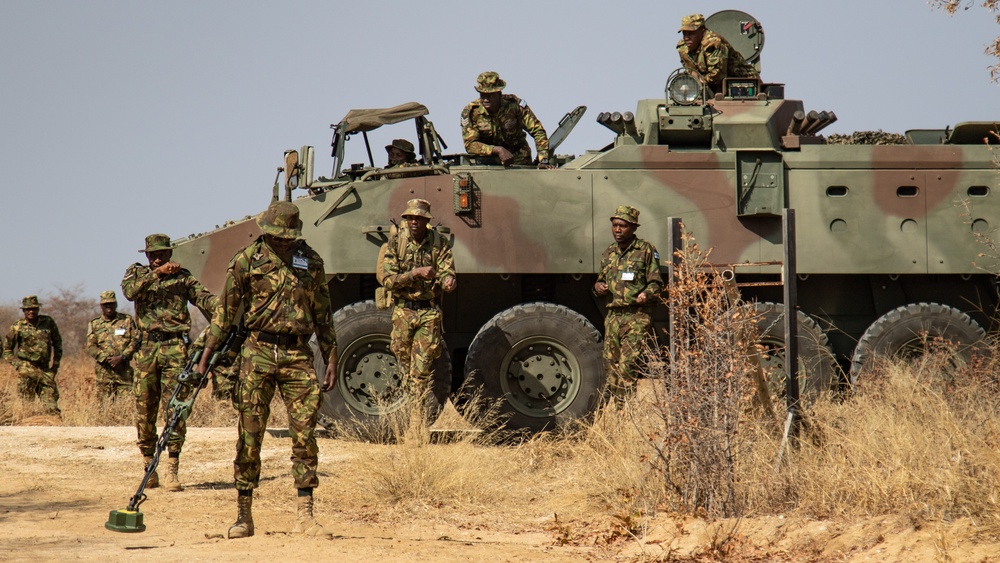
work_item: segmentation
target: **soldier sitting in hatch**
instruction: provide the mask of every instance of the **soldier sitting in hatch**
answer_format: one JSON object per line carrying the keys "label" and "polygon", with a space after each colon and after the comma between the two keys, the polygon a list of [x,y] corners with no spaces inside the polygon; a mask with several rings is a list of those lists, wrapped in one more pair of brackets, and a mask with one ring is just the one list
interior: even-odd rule
{"label": "soldier sitting in hatch", "polygon": [[538,158],[538,168],[555,168],[549,164],[549,140],[543,126],[528,106],[516,96],[501,93],[506,84],[495,71],[485,71],[478,76],[475,88],[480,94],[479,98],[469,103],[462,112],[461,121],[464,145],[467,152],[474,155],[498,157],[503,166],[532,164],[531,153],[525,132],[530,133],[534,139]]}
{"label": "soldier sitting in hatch", "polygon": [[720,35],[705,28],[705,17],[699,13],[682,17],[682,24],[679,31],[683,34],[683,39],[676,44],[682,65],[689,71],[700,75],[715,93],[722,92],[723,80],[728,77],[742,77],[753,78],[760,77],[756,67],[746,61],[740,52],[731,45]]}
{"label": "soldier sitting in hatch", "polygon": [[[413,143],[403,139],[394,139],[391,144],[384,147],[387,152],[388,163],[386,167],[387,169],[419,166],[421,164],[417,161]],[[383,178],[396,179],[416,175],[416,173],[408,172],[397,172],[384,174]]]}

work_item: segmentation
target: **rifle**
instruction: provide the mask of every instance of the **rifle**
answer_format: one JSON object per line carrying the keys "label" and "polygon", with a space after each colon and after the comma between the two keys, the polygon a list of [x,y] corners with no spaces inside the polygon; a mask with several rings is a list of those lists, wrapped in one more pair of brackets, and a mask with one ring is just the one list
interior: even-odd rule
{"label": "rifle", "polygon": [[[194,351],[190,356],[182,372],[178,377],[178,384],[174,390],[168,404],[169,420],[157,442],[152,461],[147,468],[136,492],[130,499],[127,509],[110,511],[109,518],[105,525],[107,529],[118,532],[132,533],[145,531],[142,512],[137,509],[148,498],[144,491],[152,475],[156,470],[162,452],[179,424],[188,418],[191,413],[193,405],[201,389],[205,387],[210,378],[211,371],[215,366],[232,363],[249,334],[244,326],[230,326],[222,346],[210,358],[205,374],[199,374],[195,369],[202,357],[203,349]],[[181,400],[182,389],[193,388],[189,399]]]}

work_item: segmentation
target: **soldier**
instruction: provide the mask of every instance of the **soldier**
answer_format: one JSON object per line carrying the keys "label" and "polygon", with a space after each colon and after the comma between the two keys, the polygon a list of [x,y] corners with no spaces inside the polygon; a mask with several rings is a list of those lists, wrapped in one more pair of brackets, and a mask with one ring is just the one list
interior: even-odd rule
{"label": "soldier", "polygon": [[758,77],[759,73],[753,65],[747,62],[739,51],[731,46],[722,36],[705,28],[705,17],[699,13],[682,17],[682,24],[679,31],[683,34],[683,39],[676,44],[682,65],[688,70],[701,76],[711,88],[714,93],[722,92],[723,80],[728,77]]}
{"label": "soldier", "polygon": [[515,95],[501,93],[506,84],[495,71],[485,71],[478,76],[475,88],[480,94],[479,99],[471,101],[464,109],[461,118],[462,133],[466,151],[471,154],[483,156],[496,155],[503,166],[532,164],[531,153],[525,132],[530,133],[534,139],[538,158],[538,168],[553,168],[549,163],[548,137],[541,123],[528,106]]}
{"label": "soldier", "polygon": [[663,285],[659,269],[659,254],[653,245],[635,236],[638,225],[639,210],[631,206],[619,206],[611,219],[614,242],[604,251],[598,279],[593,289],[597,296],[611,295],[605,322],[605,342],[604,349],[605,369],[609,376],[610,392],[619,406],[634,392],[638,376],[638,365],[644,342],[651,333],[651,317],[650,312]]}
{"label": "soldier", "polygon": [[[394,139],[391,144],[385,146],[387,153],[388,162],[386,168],[401,168],[419,166],[420,162],[417,162],[413,144],[405,139]],[[403,172],[385,174],[384,177],[392,179],[405,177],[411,175]]]}
{"label": "soldier", "polygon": [[391,349],[396,357],[407,388],[412,397],[419,398],[431,391],[433,363],[442,354],[441,343],[443,330],[442,313],[437,303],[442,291],[449,292],[456,290],[457,283],[452,250],[447,238],[428,227],[432,218],[429,201],[411,198],[401,216],[407,225],[405,231],[396,234],[404,240],[389,242],[379,272],[379,282],[393,295]]}
{"label": "soldier", "polygon": [[120,392],[131,392],[133,385],[133,372],[131,360],[140,343],[140,336],[132,316],[117,312],[117,300],[114,291],[109,290],[100,293],[100,304],[102,315],[90,321],[87,329],[86,346],[87,353],[95,359],[96,385],[103,395],[114,398]]}
{"label": "soldier", "polygon": [[59,395],[56,378],[62,355],[62,339],[55,321],[49,316],[39,314],[40,305],[37,296],[32,295],[23,298],[21,307],[24,318],[13,324],[10,328],[5,341],[3,357],[14,366],[19,375],[18,390],[22,399],[30,401],[37,396],[48,414],[60,417],[61,413],[58,404]]}
{"label": "soldier", "polygon": [[[136,263],[128,267],[121,285],[125,297],[135,303],[135,317],[141,333],[141,344],[135,355],[138,376],[135,387],[137,400],[137,444],[143,456],[146,468],[152,462],[157,440],[156,423],[159,407],[162,402],[165,420],[170,419],[169,400],[178,384],[178,377],[187,362],[189,335],[191,321],[188,304],[194,304],[209,319],[219,302],[192,274],[171,260],[172,248],[169,237],[163,233],[146,236],[144,252],[149,264]],[[174,491],[183,490],[178,476],[179,458],[186,435],[186,425],[182,420],[168,441],[168,472],[165,488]],[[158,476],[154,471],[148,484],[151,488],[159,485]],[[189,390],[177,397],[181,400],[186,400]]]}
{"label": "soldier", "polygon": [[275,388],[280,392],[287,411],[292,448],[292,474],[298,491],[297,516],[293,533],[328,538],[333,536],[313,516],[313,490],[318,484],[318,449],[315,436],[321,390],[314,367],[314,356],[309,344],[310,335],[315,332],[320,350],[327,363],[322,392],[334,386],[338,359],[329,294],[322,258],[301,238],[301,222],[298,208],[290,202],[275,202],[256,219],[264,234],[237,254],[231,261],[220,306],[214,318],[198,370],[204,375],[211,355],[221,344],[225,330],[241,321],[236,316],[241,309],[245,311],[242,321],[250,333],[241,351],[241,378],[237,386],[238,436],[234,473],[239,517],[226,534],[230,539],[254,536],[252,501],[253,489],[259,485],[261,466],[260,454]]}

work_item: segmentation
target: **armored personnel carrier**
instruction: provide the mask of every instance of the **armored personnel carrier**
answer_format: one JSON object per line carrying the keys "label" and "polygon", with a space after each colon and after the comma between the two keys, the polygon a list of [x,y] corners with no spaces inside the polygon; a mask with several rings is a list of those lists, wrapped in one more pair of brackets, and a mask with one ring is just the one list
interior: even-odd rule
{"label": "armored personnel carrier", "polygon": [[[353,110],[334,126],[331,176],[315,177],[315,151],[310,145],[285,153],[284,189],[301,211],[306,241],[323,256],[328,274],[341,355],[337,387],[324,398],[326,415],[367,424],[405,400],[394,393],[400,382],[389,346],[390,316],[374,306],[376,256],[408,199],[418,197],[431,201],[436,229],[452,238],[460,287],[443,298],[447,352],[438,363],[440,402],[462,381],[501,403],[510,427],[535,431],[593,413],[606,380],[601,357],[604,303],[591,292],[604,248],[612,242],[608,218],[619,204],[635,205],[642,213],[641,235],[666,253],[669,217],[680,218],[719,268],[733,271],[745,300],[757,302],[766,341],[774,347],[774,363],[781,364],[782,331],[774,325],[781,317],[782,209],[795,209],[801,384],[806,393],[827,389],[855,376],[874,355],[903,353],[939,336],[967,348],[979,342],[992,325],[997,302],[997,265],[981,242],[1000,222],[999,177],[994,155],[983,141],[996,132],[995,121],[962,123],[944,130],[910,130],[903,145],[831,145],[820,133],[837,115],[784,97],[782,85],[754,79],[727,79],[720,92],[711,92],[698,76],[681,69],[669,75],[664,95],[639,101],[634,112],[601,111],[596,119],[612,132],[607,146],[576,157],[558,157],[554,171],[501,166],[491,159],[444,152],[447,148],[421,104],[410,103],[387,109]],[[249,218],[179,242],[174,256],[213,291],[220,291],[230,257],[261,233]],[[374,129],[408,123],[415,128],[394,135],[416,135],[420,163],[398,178],[375,165],[367,135]],[[705,23],[756,63],[763,45],[762,25],[746,13],[731,11],[714,14]],[[345,165],[345,148],[363,138],[369,163]],[[557,146],[585,110],[571,111],[551,137]],[[661,329],[667,314],[664,306],[657,316]],[[389,405],[378,397],[398,397]]]}

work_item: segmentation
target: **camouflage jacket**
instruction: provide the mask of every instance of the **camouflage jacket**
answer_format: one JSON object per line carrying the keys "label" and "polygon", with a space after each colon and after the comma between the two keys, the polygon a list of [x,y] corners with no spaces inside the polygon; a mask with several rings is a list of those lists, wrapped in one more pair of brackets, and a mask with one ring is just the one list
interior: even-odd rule
{"label": "camouflage jacket", "polygon": [[104,363],[108,358],[119,355],[129,362],[139,346],[141,340],[139,331],[132,317],[118,312],[113,320],[108,320],[101,316],[91,320],[88,326],[86,338],[86,352],[99,363]]}
{"label": "camouflage jacket", "polygon": [[315,333],[323,358],[329,358],[331,352],[336,350],[336,340],[333,327],[330,297],[322,258],[303,241],[293,255],[291,264],[287,263],[269,247],[262,236],[236,254],[230,263],[224,289],[220,297],[221,304],[212,322],[206,345],[216,351],[230,326],[238,324],[240,320],[236,316],[242,305],[244,326],[251,331],[264,331],[272,333],[304,336]]}
{"label": "camouflage jacket", "polygon": [[687,70],[697,72],[706,80],[715,92],[721,91],[723,80],[728,77],[759,77],[756,67],[746,61],[742,55],[721,36],[711,31],[705,30],[701,44],[696,53],[689,53],[688,49],[683,40],[678,42],[677,49],[682,64]]}
{"label": "camouflage jacket", "polygon": [[635,305],[637,296],[641,293],[647,293],[647,303],[653,305],[654,299],[663,288],[663,281],[660,273],[659,254],[653,245],[642,239],[636,237],[623,252],[616,243],[612,243],[603,253],[598,280],[607,284],[611,298],[608,308],[617,308]]}
{"label": "camouflage jacket", "polygon": [[[453,257],[449,239],[435,230],[429,229],[427,235],[419,245],[408,235],[406,228],[400,228],[397,236],[406,237],[405,251],[400,256],[396,241],[390,239],[384,258],[382,269],[384,276],[379,280],[386,289],[392,291],[394,297],[401,300],[418,301],[433,300],[441,295],[443,281],[447,277],[456,275]],[[431,280],[414,278],[410,273],[414,268],[433,265],[437,275]]]}
{"label": "camouflage jacket", "polygon": [[539,160],[549,159],[549,144],[548,137],[541,123],[529,107],[516,96],[508,94],[503,95],[500,108],[496,114],[491,116],[478,98],[467,105],[462,113],[461,120],[462,133],[466,151],[470,154],[484,156],[492,155],[493,145],[500,145],[514,152],[527,144],[527,132],[533,136]]}
{"label": "camouflage jacket", "polygon": [[55,321],[48,315],[38,315],[37,323],[33,325],[25,319],[20,319],[11,326],[5,340],[3,354],[4,359],[9,361],[22,360],[49,365],[50,357],[52,364],[59,364],[63,353],[61,336]]}
{"label": "camouflage jacket", "polygon": [[135,315],[138,326],[143,332],[160,331],[170,333],[188,333],[191,327],[191,320],[188,308],[188,302],[194,305],[210,319],[219,301],[187,270],[182,268],[176,274],[165,276],[157,276],[149,265],[135,263],[128,268],[121,284],[124,296],[135,303]]}

